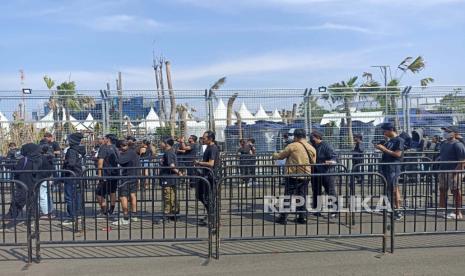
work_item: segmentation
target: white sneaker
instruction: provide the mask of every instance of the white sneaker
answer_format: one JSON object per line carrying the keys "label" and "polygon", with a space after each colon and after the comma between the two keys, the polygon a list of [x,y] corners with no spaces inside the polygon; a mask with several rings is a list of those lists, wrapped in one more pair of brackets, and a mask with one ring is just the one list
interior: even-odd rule
{"label": "white sneaker", "polygon": [[116,226],[121,225],[128,225],[129,223],[129,219],[127,220],[123,219],[125,218],[120,218],[120,219],[112,223],[112,225]]}
{"label": "white sneaker", "polygon": [[131,220],[133,222],[137,222],[140,220],[136,217],[131,217],[130,221]]}
{"label": "white sneaker", "polygon": [[460,215],[458,215],[455,213],[449,213],[446,218],[448,219],[452,219],[456,220],[459,219],[457,220],[463,219],[463,217],[460,213]]}

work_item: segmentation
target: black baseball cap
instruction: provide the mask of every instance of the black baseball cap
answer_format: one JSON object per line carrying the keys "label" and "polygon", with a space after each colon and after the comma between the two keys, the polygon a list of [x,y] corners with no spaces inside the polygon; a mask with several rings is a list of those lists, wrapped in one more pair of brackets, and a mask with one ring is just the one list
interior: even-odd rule
{"label": "black baseball cap", "polygon": [[450,126],[448,127],[442,127],[441,129],[447,132],[459,133],[459,128],[456,126]]}
{"label": "black baseball cap", "polygon": [[384,123],[379,127],[383,130],[389,131],[391,130],[395,131],[396,130],[394,125],[391,123]]}
{"label": "black baseball cap", "polygon": [[317,130],[313,130],[311,133],[311,135],[321,140],[323,137],[324,136],[322,132],[321,134],[321,132]]}

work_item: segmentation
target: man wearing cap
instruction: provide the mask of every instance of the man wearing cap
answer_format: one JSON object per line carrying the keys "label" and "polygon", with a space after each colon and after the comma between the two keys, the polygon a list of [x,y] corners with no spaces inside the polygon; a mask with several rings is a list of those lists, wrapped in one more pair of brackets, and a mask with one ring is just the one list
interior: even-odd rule
{"label": "man wearing cap", "polygon": [[[291,175],[301,174],[310,175],[311,171],[310,165],[316,163],[316,152],[313,146],[306,141],[306,134],[304,129],[296,129],[293,133],[294,140],[281,152],[273,154],[273,159],[278,160],[286,159],[286,174]],[[293,177],[287,177],[285,185],[285,195],[292,196],[302,196],[306,201],[309,180],[307,176],[300,177],[297,176]],[[301,206],[297,207],[298,217],[295,222],[302,224],[306,224],[306,203]],[[281,224],[287,224],[287,214],[282,212],[277,222]]]}
{"label": "man wearing cap", "polygon": [[389,140],[383,144],[382,143],[375,145],[375,148],[381,151],[382,153],[381,163],[394,163],[392,164],[384,164],[380,165],[380,171],[382,175],[386,178],[388,187],[388,195],[393,191],[394,208],[396,209],[395,214],[395,219],[398,220],[402,219],[403,215],[399,210],[400,208],[400,192],[399,188],[397,184],[397,180],[400,175],[401,171],[401,167],[399,163],[402,161],[405,140],[398,136],[396,129],[391,123],[386,123],[380,126],[384,133],[384,136]]}
{"label": "man wearing cap", "polygon": [[[444,141],[441,146],[440,151],[440,161],[449,163],[440,163],[440,170],[463,170],[465,166],[465,146],[456,138],[459,132],[458,128],[454,126],[442,128],[444,132],[443,135]],[[439,205],[440,208],[447,208],[447,204],[448,190],[450,189],[453,195],[455,206],[455,210],[447,215],[447,219],[464,219],[460,209],[462,206],[462,201],[460,187],[460,174],[453,172],[445,172],[440,174],[439,179],[439,190],[440,194]],[[458,163],[454,163],[455,160]]]}
{"label": "man wearing cap", "polygon": [[[67,142],[68,140],[69,147],[66,151],[65,157],[63,165],[63,169],[71,171],[75,174],[67,174],[68,177],[81,176],[82,172],[83,162],[83,158],[86,154],[86,150],[84,146],[80,145],[83,138],[83,135],[80,133],[75,133],[68,135]],[[80,215],[79,213],[82,208],[82,202],[81,204],[82,195],[82,191],[80,188],[80,183],[75,180],[70,180],[66,179],[64,185],[65,203],[66,201],[68,220],[62,221],[62,225],[69,226],[76,222],[76,218]]]}
{"label": "man wearing cap", "polygon": [[[321,174],[328,173],[332,165],[336,164],[337,156],[332,146],[327,142],[323,140],[323,134],[315,129],[311,134],[310,138],[311,144],[315,147],[317,159],[316,160],[317,165],[315,168],[315,172]],[[329,175],[320,175],[316,176],[312,182],[312,192],[313,190],[312,199],[312,208],[316,209],[318,205],[318,199],[322,194],[322,186],[325,190],[325,193],[329,196],[337,197],[334,181],[334,177]],[[335,218],[337,214],[333,213],[329,215],[331,218]],[[318,211],[313,215],[319,216],[321,215]],[[334,201],[334,205],[338,204]]]}

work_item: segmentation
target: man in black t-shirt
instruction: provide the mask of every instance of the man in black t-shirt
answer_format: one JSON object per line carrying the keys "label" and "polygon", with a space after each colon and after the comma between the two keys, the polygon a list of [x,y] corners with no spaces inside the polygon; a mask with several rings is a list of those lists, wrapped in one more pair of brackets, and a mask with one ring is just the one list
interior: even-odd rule
{"label": "man in black t-shirt", "polygon": [[55,141],[53,135],[50,133],[46,132],[43,137],[43,138],[40,142],[40,146],[42,146],[46,145],[49,147],[49,151],[48,153],[55,156],[56,157],[60,156],[61,152],[61,149],[58,143],[58,142]]}
{"label": "man in black t-shirt", "polygon": [[[135,178],[129,179],[125,178],[120,180],[120,184],[118,186],[118,193],[123,214],[123,218],[118,221],[113,222],[113,225],[119,226],[120,225],[128,225],[130,221],[134,222],[138,222],[137,213],[137,201],[136,197],[137,185],[137,180],[135,177],[139,176],[140,169],[136,169],[141,166],[139,156],[136,152],[134,148],[130,148],[129,141],[121,140],[118,144],[120,151],[118,161],[119,165],[122,167],[121,174],[123,176],[132,176]],[[130,198],[131,208],[131,217],[129,213],[128,200]]]}
{"label": "man in black t-shirt", "polygon": [[[213,173],[209,170],[203,170],[203,175],[209,182],[212,188],[212,198],[210,198],[210,190],[208,186],[203,182],[199,182],[197,185],[197,190],[196,195],[197,199],[203,204],[209,214],[214,214],[215,203],[214,200],[215,196],[214,194],[216,190],[215,187],[216,183],[215,178],[215,172],[219,169],[220,165],[220,153],[218,148],[215,142],[215,133],[212,131],[206,131],[203,136],[204,143],[207,147],[203,155],[202,161],[194,161],[195,165],[206,168],[211,169]],[[200,219],[200,224],[205,226],[207,221],[206,218]]]}
{"label": "man in black t-shirt", "polygon": [[[104,139],[104,144],[100,147],[97,158],[98,166],[98,176],[103,177],[98,186],[96,191],[97,199],[100,205],[101,209],[101,216],[111,215],[115,209],[116,201],[117,179],[111,179],[109,178],[105,179],[105,176],[119,176],[118,165],[118,158],[117,151],[115,146],[117,139],[115,135],[111,134],[107,134]],[[110,195],[110,208],[108,211],[105,197]]]}
{"label": "man in black t-shirt", "polygon": [[[442,144],[440,150],[440,161],[445,162],[451,162],[449,163],[440,163],[440,170],[448,171],[463,170],[465,166],[463,162],[465,159],[465,145],[456,138],[459,132],[457,127],[451,126],[452,127],[443,128],[444,133],[443,136],[445,140]],[[462,208],[462,197],[460,188],[461,184],[461,174],[454,172],[444,172],[439,175],[439,191],[440,193],[439,208],[447,208],[447,197],[449,189],[450,189],[453,195],[455,206],[455,210],[446,215],[448,219],[464,219],[460,208]],[[452,162],[456,160],[456,163]]]}
{"label": "man in black t-shirt", "polygon": [[[198,137],[194,135],[192,135],[188,138],[188,142],[186,145],[181,137],[180,142],[180,146],[178,150],[177,151],[178,157],[180,154],[180,156],[184,162],[179,162],[179,165],[182,166],[193,167],[194,163],[194,162],[198,157],[200,153],[200,146],[198,142]],[[187,168],[187,175],[195,175],[195,170],[192,168]],[[190,183],[191,188],[192,187],[198,182],[194,179],[190,179],[189,181]]]}
{"label": "man in black t-shirt", "polygon": [[[356,166],[357,164],[361,164],[363,163],[364,151],[365,150],[363,144],[363,136],[360,134],[355,134],[354,137],[355,146],[354,147],[352,157],[352,164],[353,172],[363,172],[363,166]],[[363,182],[363,176],[359,175],[361,176],[356,176],[353,178],[357,179],[360,184],[364,183]]]}
{"label": "man in black t-shirt", "polygon": [[374,147],[382,152],[381,163],[393,163],[391,164],[384,164],[380,165],[380,171],[382,175],[386,178],[388,187],[388,195],[393,191],[393,203],[395,210],[395,219],[398,220],[402,219],[403,215],[401,211],[399,211],[400,207],[400,190],[397,181],[400,175],[401,171],[401,165],[399,164],[402,160],[404,149],[405,140],[398,136],[396,129],[391,123],[384,123],[381,127],[384,132],[384,136],[389,139],[385,144],[378,144]]}
{"label": "man in black t-shirt", "polygon": [[162,188],[163,194],[163,220],[175,220],[176,216],[179,212],[179,205],[177,201],[177,179],[173,176],[182,176],[182,172],[177,168],[177,158],[175,152],[173,148],[174,143],[174,139],[170,138],[166,138],[160,143],[160,147],[163,151],[163,155],[160,164],[161,162],[160,176],[170,176],[165,178],[162,177],[160,180],[160,184]]}
{"label": "man in black t-shirt", "polygon": [[[252,156],[252,149],[245,139],[241,139],[240,142],[240,146],[237,152],[239,156],[239,165],[241,175],[245,176],[254,174],[253,173],[252,168],[253,163]],[[245,177],[241,179],[244,182],[239,185],[242,187],[250,186],[252,185],[251,181],[249,184],[249,177]]]}

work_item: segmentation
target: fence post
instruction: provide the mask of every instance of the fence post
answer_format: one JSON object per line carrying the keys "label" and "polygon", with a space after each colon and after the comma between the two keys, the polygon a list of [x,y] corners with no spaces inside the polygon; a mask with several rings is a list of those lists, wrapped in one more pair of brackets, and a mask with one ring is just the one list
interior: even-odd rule
{"label": "fence post", "polygon": [[409,99],[408,95],[411,89],[411,86],[407,86],[409,87],[405,87],[401,95],[402,95],[403,115],[403,119],[404,131],[408,133],[410,133],[411,129],[410,124],[410,110]]}
{"label": "fence post", "polygon": [[105,101],[106,103],[105,96],[105,92],[104,90],[100,90],[101,99],[102,101],[101,107],[102,129],[103,127],[102,131],[104,135],[105,134],[107,133],[106,124],[106,112]]}
{"label": "fence post", "polygon": [[304,118],[305,130],[308,135],[309,133],[309,124],[311,124],[311,118],[309,118],[309,110],[310,108],[308,98],[309,98],[308,93],[308,88],[306,88],[304,92],[303,98],[304,114]]}

